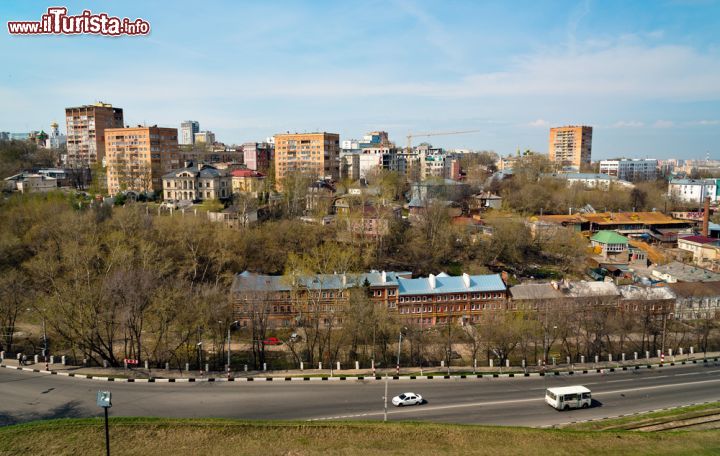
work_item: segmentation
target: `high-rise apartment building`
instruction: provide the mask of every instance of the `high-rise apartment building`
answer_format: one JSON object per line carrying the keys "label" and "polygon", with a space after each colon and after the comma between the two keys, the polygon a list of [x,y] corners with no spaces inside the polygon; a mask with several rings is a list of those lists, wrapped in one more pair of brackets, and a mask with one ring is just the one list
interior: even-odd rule
{"label": "high-rise apartment building", "polygon": [[281,189],[283,180],[291,173],[296,172],[302,173],[315,178],[322,178],[339,179],[339,162],[338,157],[340,145],[339,135],[334,133],[319,132],[311,133],[280,134],[275,135],[275,173],[277,186]]}
{"label": "high-rise apartment building", "polygon": [[550,128],[549,149],[549,159],[561,169],[567,168],[572,169],[579,170],[583,164],[591,164],[592,127],[588,126],[565,126]]}
{"label": "high-rise apartment building", "polygon": [[71,165],[88,166],[102,161],[105,157],[105,140],[104,133],[107,128],[123,128],[123,110],[106,103],[99,102],[93,105],[66,108],[67,146],[66,164]]}
{"label": "high-rise apartment building", "polygon": [[617,159],[613,160],[604,160],[600,161],[599,168],[599,173],[617,177],[621,180],[630,181],[632,182],[637,181],[656,180],[658,171],[658,161],[655,159]]}
{"label": "high-rise apartment building", "polygon": [[195,141],[195,133],[198,133],[200,130],[198,121],[187,120],[181,123],[179,142],[180,145],[193,145]]}
{"label": "high-rise apartment building", "polygon": [[123,190],[131,190],[141,192],[162,190],[162,176],[173,169],[180,167],[178,148],[178,130],[174,128],[163,128],[155,126],[140,126],[127,128],[107,129],[105,133],[108,192],[113,195]]}

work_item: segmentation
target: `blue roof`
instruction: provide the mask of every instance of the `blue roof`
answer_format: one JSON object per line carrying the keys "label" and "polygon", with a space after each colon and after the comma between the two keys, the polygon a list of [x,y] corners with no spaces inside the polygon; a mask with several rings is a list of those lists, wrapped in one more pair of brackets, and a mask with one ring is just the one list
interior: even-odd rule
{"label": "blue roof", "polygon": [[[459,292],[475,292],[498,291],[506,291],[506,286],[499,274],[489,275],[483,275],[461,276],[451,277],[442,273],[434,277],[435,287],[431,287],[431,277],[412,279],[408,279],[398,278],[399,286],[399,295],[428,294],[441,294]],[[469,286],[466,286],[465,277],[469,279]]]}
{"label": "blue roof", "polygon": [[673,178],[670,180],[670,184],[683,185],[716,185],[716,179],[683,179]]}
{"label": "blue roof", "polygon": [[551,177],[567,179],[572,179],[593,180],[591,179],[600,180],[617,180],[617,177],[611,176],[605,174],[593,173],[559,173],[555,174],[547,174],[544,176]]}

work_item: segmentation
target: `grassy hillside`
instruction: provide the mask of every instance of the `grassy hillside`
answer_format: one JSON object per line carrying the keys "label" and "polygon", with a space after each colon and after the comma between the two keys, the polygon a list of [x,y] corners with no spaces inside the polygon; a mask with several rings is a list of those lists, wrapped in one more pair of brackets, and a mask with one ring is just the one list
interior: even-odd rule
{"label": "grassy hillside", "polygon": [[[206,419],[111,418],[111,455],[177,455],[192,454],[215,455],[235,454],[252,455],[357,455],[392,454],[406,455],[463,454],[488,454],[496,455],[533,454],[574,455],[579,454],[646,455],[691,454],[720,454],[720,431],[649,433],[614,431],[543,430],[539,429],[415,423],[340,422],[270,422]],[[30,423],[0,428],[0,455],[35,454],[73,455],[84,454],[104,454],[104,432],[102,419],[67,419]]]}

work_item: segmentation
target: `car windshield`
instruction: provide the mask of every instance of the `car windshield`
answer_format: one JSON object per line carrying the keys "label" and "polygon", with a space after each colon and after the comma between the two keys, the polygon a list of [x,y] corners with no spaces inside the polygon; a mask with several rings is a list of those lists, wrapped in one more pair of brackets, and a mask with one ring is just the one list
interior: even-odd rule
{"label": "car windshield", "polygon": [[406,395],[404,394],[402,394],[400,395],[399,396],[400,399],[405,399],[406,397]]}

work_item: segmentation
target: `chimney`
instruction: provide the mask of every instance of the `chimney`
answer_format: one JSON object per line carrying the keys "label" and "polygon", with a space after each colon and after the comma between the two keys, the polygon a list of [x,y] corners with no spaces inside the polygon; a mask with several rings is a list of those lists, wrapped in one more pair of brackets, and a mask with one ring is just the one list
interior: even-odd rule
{"label": "chimney", "polygon": [[504,284],[507,285],[508,283],[508,274],[506,271],[502,271],[501,274],[501,278]]}
{"label": "chimney", "polygon": [[466,288],[470,289],[470,277],[467,273],[463,273],[462,276],[463,282]]}
{"label": "chimney", "polygon": [[704,199],[703,221],[702,228],[702,235],[707,237],[709,234],[709,220],[710,202],[710,198],[709,196]]}
{"label": "chimney", "polygon": [[435,275],[431,274],[430,274],[428,278],[428,279],[430,286],[431,289],[435,289],[436,287]]}
{"label": "chimney", "polygon": [[342,284],[344,288],[347,284],[347,278],[345,273],[343,273],[342,276]]}
{"label": "chimney", "polygon": [[381,274],[381,282],[384,283],[387,281],[387,276],[385,271],[382,271]]}

